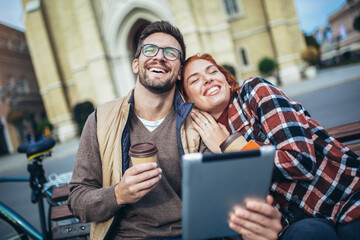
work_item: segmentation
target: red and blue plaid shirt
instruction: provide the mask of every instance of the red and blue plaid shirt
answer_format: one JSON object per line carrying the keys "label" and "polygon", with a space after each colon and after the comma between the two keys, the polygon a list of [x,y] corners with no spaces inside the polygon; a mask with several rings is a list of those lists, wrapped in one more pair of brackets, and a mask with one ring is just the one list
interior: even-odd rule
{"label": "red and blue plaid shirt", "polygon": [[319,123],[312,119],[302,105],[287,98],[282,91],[270,83],[260,78],[250,78],[245,80],[240,90],[234,94],[234,98],[228,109],[229,124],[233,132],[238,131],[248,140],[254,140],[260,145],[275,145],[277,149],[275,157],[275,165],[271,192],[280,209],[284,209],[290,203],[302,209],[307,213],[316,217],[322,217],[334,222],[343,223],[349,222],[360,217],[360,157],[351,151],[327,133]]}

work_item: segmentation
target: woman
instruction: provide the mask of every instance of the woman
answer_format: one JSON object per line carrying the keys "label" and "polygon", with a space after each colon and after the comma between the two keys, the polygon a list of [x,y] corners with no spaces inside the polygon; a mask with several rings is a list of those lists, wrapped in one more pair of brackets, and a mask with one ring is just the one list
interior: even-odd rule
{"label": "woman", "polygon": [[253,140],[259,145],[275,145],[277,149],[275,159],[275,166],[273,174],[273,182],[270,191],[286,221],[283,225],[288,228],[282,233],[282,239],[330,239],[355,239],[360,237],[360,157],[355,154],[325,132],[318,122],[312,119],[306,110],[298,103],[291,100],[285,96],[283,92],[265,80],[258,78],[248,78],[240,87],[233,75],[216,63],[209,54],[191,56],[185,63],[182,70],[182,81],[178,86],[187,101],[194,102],[195,106],[202,111],[193,111],[191,115],[193,119],[193,124],[209,148],[213,151],[220,151],[219,146],[227,137],[229,132],[239,132],[248,141]]}

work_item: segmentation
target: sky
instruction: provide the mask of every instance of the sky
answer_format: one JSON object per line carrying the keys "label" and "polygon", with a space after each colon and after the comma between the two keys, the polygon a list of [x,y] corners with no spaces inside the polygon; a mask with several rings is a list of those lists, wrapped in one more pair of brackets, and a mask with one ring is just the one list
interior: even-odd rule
{"label": "sky", "polygon": [[312,34],[317,28],[326,26],[328,22],[328,17],[333,13],[341,8],[347,0],[294,0],[294,2],[297,13],[302,31],[307,34]]}
{"label": "sky", "polygon": [[11,27],[24,31],[25,29],[24,22],[23,24],[22,17],[22,11],[23,13],[22,7],[21,0],[0,0],[0,22]]}
{"label": "sky", "polygon": [[[317,28],[327,26],[328,16],[330,15],[335,11],[341,8],[346,1],[347,0],[293,0],[294,2],[297,13],[302,31],[307,34],[312,34]],[[21,0],[0,0],[0,22],[20,30],[26,30],[22,21],[22,7]]]}

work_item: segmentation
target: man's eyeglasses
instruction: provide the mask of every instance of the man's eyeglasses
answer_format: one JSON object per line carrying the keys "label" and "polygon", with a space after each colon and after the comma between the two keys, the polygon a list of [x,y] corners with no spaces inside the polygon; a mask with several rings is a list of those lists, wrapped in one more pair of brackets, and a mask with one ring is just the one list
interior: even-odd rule
{"label": "man's eyeglasses", "polygon": [[181,51],[175,48],[171,47],[164,47],[166,48],[155,46],[157,45],[149,44],[143,44],[142,46],[141,44],[142,52],[146,57],[153,57],[157,55],[160,48],[161,50],[162,48],[164,58],[170,61],[174,61],[178,59],[180,57],[181,53]]}

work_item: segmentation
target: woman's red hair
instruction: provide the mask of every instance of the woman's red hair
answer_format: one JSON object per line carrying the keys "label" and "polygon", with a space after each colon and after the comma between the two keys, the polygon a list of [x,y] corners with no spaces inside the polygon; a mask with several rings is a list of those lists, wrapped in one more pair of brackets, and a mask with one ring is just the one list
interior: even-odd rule
{"label": "woman's red hair", "polygon": [[239,84],[237,81],[235,76],[222,66],[216,63],[216,62],[213,57],[209,54],[205,53],[206,54],[197,54],[190,57],[185,61],[183,66],[182,69],[181,75],[181,79],[182,80],[178,81],[177,87],[181,94],[184,96],[185,100],[188,100],[188,97],[184,89],[184,73],[187,65],[192,62],[200,59],[205,60],[210,62],[219,69],[219,71],[223,73],[228,83],[231,87],[230,92],[231,90],[231,96],[233,96],[236,91],[240,88]]}

